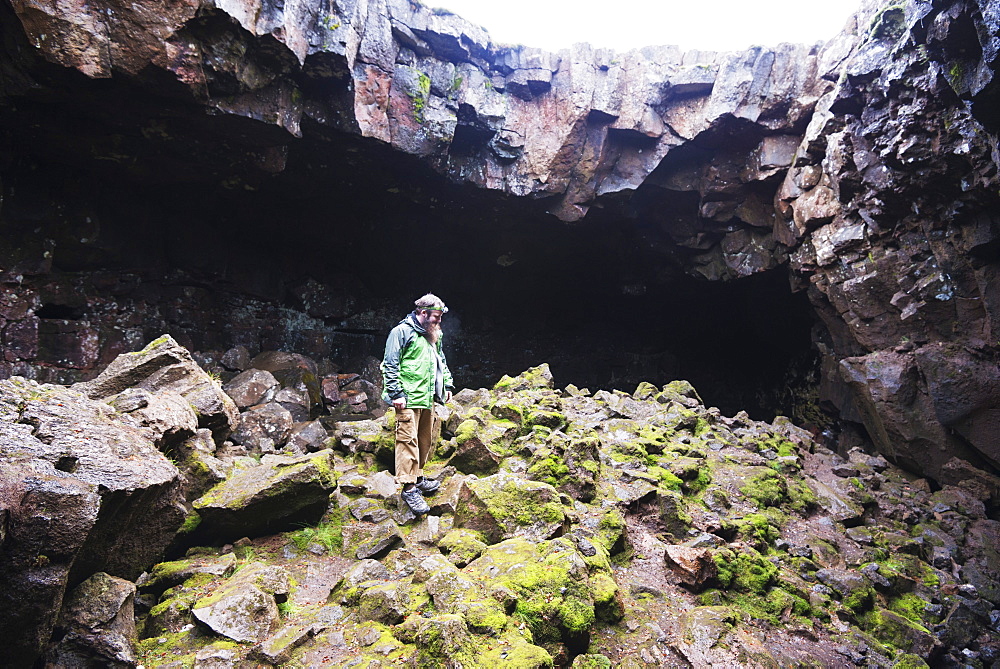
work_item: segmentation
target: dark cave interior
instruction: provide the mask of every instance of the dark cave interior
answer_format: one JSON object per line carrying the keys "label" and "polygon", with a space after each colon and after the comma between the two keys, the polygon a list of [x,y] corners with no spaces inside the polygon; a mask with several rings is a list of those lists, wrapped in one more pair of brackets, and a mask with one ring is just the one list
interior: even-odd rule
{"label": "dark cave interior", "polygon": [[[731,415],[743,409],[759,420],[793,412],[791,395],[816,385],[816,359],[811,347],[814,318],[804,291],[793,293],[784,266],[736,281],[707,281],[684,273],[685,260],[697,251],[678,247],[670,229],[698,217],[697,193],[664,189],[614,196],[577,223],[564,224],[546,212],[552,201],[506,196],[451,182],[417,159],[379,143],[302,122],[305,139],[292,139],[282,130],[242,118],[207,117],[184,104],[153,98],[120,81],[81,82],[76,74],[61,74],[72,91],[59,103],[27,96],[0,110],[3,203],[0,207],[0,266],[40,294],[38,365],[63,366],[74,323],[90,323],[101,350],[95,367],[167,331],[194,351],[223,351],[238,343],[253,349],[284,348],[331,359],[342,368],[365,356],[380,357],[385,334],[424,291],[439,293],[448,303],[449,360],[460,386],[479,387],[547,361],[558,384],[631,391],[642,380],[661,385],[679,377],[693,382],[705,401]],[[247,318],[248,301],[283,310],[283,322]],[[318,285],[326,303],[318,309],[310,295]],[[295,325],[295,313],[309,323]]]}

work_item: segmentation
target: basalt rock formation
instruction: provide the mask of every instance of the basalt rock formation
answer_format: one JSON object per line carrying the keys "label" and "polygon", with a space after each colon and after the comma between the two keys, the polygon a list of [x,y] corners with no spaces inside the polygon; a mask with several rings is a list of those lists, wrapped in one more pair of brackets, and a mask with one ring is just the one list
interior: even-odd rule
{"label": "basalt rock formation", "polygon": [[[995,503],[983,488],[932,484],[856,448],[841,458],[782,416],[769,424],[706,407],[691,383],[640,384],[633,392],[556,388],[547,364],[502,379],[491,388],[464,389],[437,411],[441,438],[424,473],[440,482],[426,516],[415,516],[401,500],[392,476],[393,417],[322,416],[323,440],[305,454],[290,437],[268,444],[233,444],[223,428],[153,445],[149,435],[190,433],[186,415],[154,409],[172,403],[178,389],[150,384],[190,356],[166,336],[136,353],[124,354],[98,379],[124,381],[132,368],[134,384],[102,402],[61,386],[14,378],[0,382],[0,504],[4,623],[7,666],[198,667],[288,666],[596,667],[812,666],[837,667],[996,667],[1000,659],[1000,522],[988,516]],[[280,390],[295,389],[299,381],[287,378]],[[197,378],[199,369],[188,363],[186,378]],[[290,356],[271,351],[261,362]],[[257,407],[276,405],[280,391]]]}
{"label": "basalt rock formation", "polygon": [[469,382],[559,357],[586,382],[690,377],[734,412],[747,397],[822,429],[838,418],[840,451],[869,444],[898,464],[939,484],[961,484],[996,504],[992,476],[1000,465],[997,118],[998,5],[988,0],[926,1],[865,5],[841,35],[825,45],[754,48],[740,53],[695,53],[657,46],[621,54],[583,46],[557,53],[493,44],[486,33],[457,17],[403,0],[325,3],[186,2],[136,6],[112,1],[80,5],[4,0],[0,100],[3,200],[2,296],[3,372],[56,381],[85,379],[120,354],[167,330],[213,365],[231,346],[290,349],[340,362],[378,353],[381,336],[404,311],[397,295],[423,280],[457,304],[456,367]]}

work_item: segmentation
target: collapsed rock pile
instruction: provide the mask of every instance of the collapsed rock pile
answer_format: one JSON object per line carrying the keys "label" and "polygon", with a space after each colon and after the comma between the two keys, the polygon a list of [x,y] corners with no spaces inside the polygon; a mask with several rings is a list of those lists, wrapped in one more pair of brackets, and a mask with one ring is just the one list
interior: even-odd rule
{"label": "collapsed rock pile", "polygon": [[[313,420],[324,436],[303,449],[260,428],[256,441],[235,437],[265,407],[290,403],[317,418],[308,392],[280,394],[315,372],[292,354],[268,355],[295,363],[279,371],[250,365],[224,385],[232,399],[168,337],[135,354],[127,354],[92,382],[69,389],[15,380],[0,382],[4,585],[4,594],[47,582],[45,597],[4,603],[5,628],[32,629],[17,646],[16,663],[28,664],[40,655],[55,663],[86,658],[112,666],[283,664],[353,666],[697,666],[794,665],[809,661],[826,666],[990,666],[1000,659],[1000,522],[996,522],[1000,482],[983,475],[943,488],[857,450],[840,458],[782,417],[770,425],[706,408],[690,383],[641,384],[634,392],[555,389],[547,365],[499,381],[493,389],[463,390],[440,412],[442,441],[427,471],[443,483],[427,516],[416,517],[399,500],[392,476],[392,413],[363,420]],[[145,489],[133,481],[111,482],[139,465],[147,468]],[[78,513],[51,512],[72,496],[86,501]],[[83,605],[97,589],[107,594],[93,606]],[[282,386],[281,371],[299,380]],[[152,565],[161,553],[173,560]]]}

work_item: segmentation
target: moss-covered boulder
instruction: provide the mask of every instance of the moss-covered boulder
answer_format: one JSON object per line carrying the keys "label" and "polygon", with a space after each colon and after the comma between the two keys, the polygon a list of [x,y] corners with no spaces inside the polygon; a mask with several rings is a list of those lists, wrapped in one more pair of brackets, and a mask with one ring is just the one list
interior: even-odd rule
{"label": "moss-covered boulder", "polygon": [[463,618],[455,614],[445,614],[426,618],[414,616],[393,628],[393,634],[400,642],[417,645],[417,653],[414,659],[416,666],[441,666],[445,664],[452,666],[477,666],[477,653],[470,633]]}
{"label": "moss-covered boulder", "polygon": [[480,479],[464,481],[460,491],[455,526],[480,531],[490,544],[516,536],[521,536],[537,541],[550,538],[563,530],[566,515],[558,493],[551,485],[527,480],[507,473],[502,473]]}
{"label": "moss-covered boulder", "polygon": [[[590,569],[570,539],[562,538],[549,541],[533,542],[521,537],[507,540],[489,547],[483,555],[465,569],[468,574],[482,578],[490,577],[493,583],[503,585],[510,589],[517,597],[513,615],[530,628],[536,642],[574,641],[585,635],[596,619],[595,608],[595,592],[590,583]],[[608,593],[608,581],[604,580],[599,584],[601,601],[606,602],[614,595]]]}
{"label": "moss-covered boulder", "polygon": [[343,530],[343,542],[344,554],[360,560],[383,556],[397,544],[402,541],[402,534],[395,522],[390,519],[375,525],[362,523],[345,526]]}
{"label": "moss-covered boulder", "polygon": [[445,553],[450,561],[458,567],[463,567],[480,556],[487,546],[482,534],[474,530],[462,528],[452,530],[445,535],[438,544],[439,548]]}
{"label": "moss-covered boulder", "polygon": [[925,627],[895,612],[877,608],[868,612],[860,618],[865,628],[876,638],[893,649],[923,657],[931,657],[940,645],[940,641]]}
{"label": "moss-covered boulder", "polygon": [[600,453],[600,441],[595,431],[574,431],[569,434],[557,431],[548,435],[545,446],[536,449],[531,458],[528,471],[529,478],[547,483],[574,499],[589,503],[596,497],[597,483],[601,472]]}
{"label": "moss-covered boulder", "polygon": [[269,636],[279,625],[278,600],[285,601],[290,587],[288,574],[281,568],[260,563],[256,563],[247,566],[211,594],[197,601],[192,608],[193,615],[216,633],[238,642],[260,642]]}
{"label": "moss-covered boulder", "polygon": [[391,582],[376,584],[366,588],[360,593],[359,604],[359,615],[361,619],[374,621],[389,625],[394,625],[402,622],[406,615],[410,602],[408,591],[409,584],[404,581],[395,581]]}
{"label": "moss-covered boulder", "polygon": [[541,388],[550,390],[553,386],[553,378],[548,363],[543,364],[529,369],[517,376],[511,377],[505,375],[494,385],[494,390],[499,392],[508,391],[514,392]]}
{"label": "moss-covered boulder", "polygon": [[236,471],[226,480],[211,489],[192,504],[202,520],[195,533],[198,539],[215,542],[238,539],[245,536],[256,536],[292,528],[296,524],[318,521],[328,507],[330,494],[336,486],[336,475],[332,468],[330,450],[299,457],[277,456],[264,457],[259,466],[247,467]]}
{"label": "moss-covered boulder", "polygon": [[449,464],[461,472],[469,474],[488,475],[495,473],[498,469],[502,458],[500,454],[490,446],[489,441],[480,436],[464,433],[460,430],[461,437],[456,446],[455,452],[449,460]]}
{"label": "moss-covered boulder", "polygon": [[233,553],[226,553],[221,555],[201,555],[179,560],[159,563],[143,578],[137,584],[142,592],[158,595],[167,589],[182,584],[196,574],[206,574],[219,577],[232,573],[238,561]]}

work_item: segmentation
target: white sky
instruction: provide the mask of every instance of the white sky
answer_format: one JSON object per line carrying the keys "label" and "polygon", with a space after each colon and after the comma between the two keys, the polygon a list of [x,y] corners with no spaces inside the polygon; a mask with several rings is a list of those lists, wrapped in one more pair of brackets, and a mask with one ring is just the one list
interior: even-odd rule
{"label": "white sky", "polygon": [[753,45],[774,46],[781,42],[811,43],[830,39],[840,31],[861,0],[590,0],[424,0],[425,6],[445,8],[486,29],[495,42],[538,47],[552,51],[567,47],[576,42],[587,42],[596,47],[607,47],[620,51],[651,45],[677,45],[683,48],[716,51],[741,50]]}

